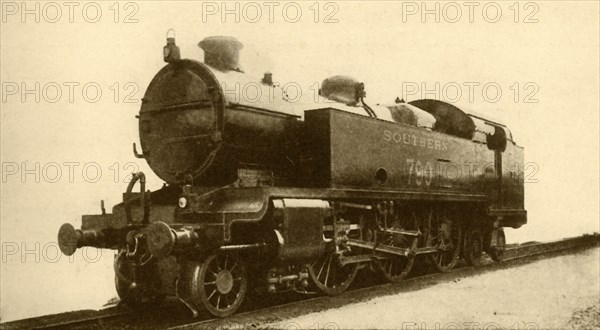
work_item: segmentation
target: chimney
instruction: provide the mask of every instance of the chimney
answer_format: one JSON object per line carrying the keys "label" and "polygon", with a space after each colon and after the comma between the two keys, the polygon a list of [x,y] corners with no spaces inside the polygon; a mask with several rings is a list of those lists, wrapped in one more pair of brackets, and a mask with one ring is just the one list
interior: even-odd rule
{"label": "chimney", "polygon": [[239,51],[243,46],[243,44],[233,37],[219,36],[215,36],[211,37],[207,37],[197,45],[204,50],[204,63],[220,71],[241,71],[239,64]]}

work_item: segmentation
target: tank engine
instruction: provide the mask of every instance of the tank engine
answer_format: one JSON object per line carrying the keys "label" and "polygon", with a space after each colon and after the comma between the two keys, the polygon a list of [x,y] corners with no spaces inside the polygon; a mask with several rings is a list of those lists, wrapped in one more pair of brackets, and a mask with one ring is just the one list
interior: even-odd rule
{"label": "tank engine", "polygon": [[[167,184],[155,191],[145,190],[146,176],[140,172],[134,175],[120,203],[109,213],[82,216],[81,230],[64,223],[57,236],[62,253],[72,255],[78,247],[88,246],[115,250],[115,284],[122,302],[136,309],[160,303],[168,295],[175,295],[196,314],[203,309],[216,316],[228,316],[238,309],[250,288],[262,288],[272,293],[292,290],[303,293],[318,291],[336,295],[349,287],[361,267],[378,271],[387,281],[396,282],[408,276],[418,256],[441,271],[450,271],[461,257],[477,266],[484,251],[498,261],[506,243],[502,227],[518,228],[525,223],[523,176],[523,149],[514,142],[508,127],[438,100],[425,100],[370,106],[366,103],[364,85],[349,77],[335,76],[323,81],[318,99],[305,102],[291,100],[268,72],[259,80],[244,73],[238,63],[242,43],[230,37],[209,37],[199,43],[205,54],[204,62],[181,58],[174,38],[169,37],[163,53],[167,65],[159,71],[148,86],[138,115],[141,153],[134,148],[135,157],[144,158],[155,173]],[[258,92],[253,99],[239,97],[239,89],[251,86]]]}

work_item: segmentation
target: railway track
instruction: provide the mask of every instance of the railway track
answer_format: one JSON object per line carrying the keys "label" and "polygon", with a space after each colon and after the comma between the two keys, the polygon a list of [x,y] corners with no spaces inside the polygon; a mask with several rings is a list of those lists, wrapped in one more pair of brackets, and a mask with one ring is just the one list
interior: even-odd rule
{"label": "railway track", "polygon": [[67,328],[71,327],[84,326],[90,322],[97,323],[105,319],[109,319],[114,320],[120,317],[126,318],[131,313],[127,312],[117,312],[114,313],[78,319],[61,321],[60,322],[52,323],[38,327],[33,328],[36,329],[58,329]]}
{"label": "railway track", "polygon": [[526,261],[537,256],[551,255],[560,252],[595,246],[600,243],[600,235],[587,235],[550,242],[533,242],[507,246],[502,263],[497,264],[490,261],[479,267],[467,266],[459,267],[448,273],[438,273],[418,274],[398,284],[375,284],[356,288],[336,297],[321,296],[305,297],[296,295],[281,299],[270,296],[271,300],[254,302],[243,311],[225,319],[217,319],[208,315],[201,315],[199,319],[191,319],[186,309],[176,303],[167,305],[158,310],[141,314],[135,314],[113,307],[98,311],[86,311],[55,315],[45,316],[0,324],[0,329],[68,329],[147,328],[191,329],[196,328],[244,328],[277,322],[286,318],[316,311],[328,305],[341,305],[364,300],[379,294],[393,294],[401,292],[408,286],[426,287],[444,281],[456,280],[474,273],[492,271],[505,267],[513,267],[518,265],[518,260]]}

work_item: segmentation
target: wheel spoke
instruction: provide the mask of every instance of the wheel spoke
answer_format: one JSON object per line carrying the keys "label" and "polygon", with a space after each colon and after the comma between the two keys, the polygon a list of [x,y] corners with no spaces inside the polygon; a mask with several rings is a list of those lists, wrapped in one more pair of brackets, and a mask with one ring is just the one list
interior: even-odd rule
{"label": "wheel spoke", "polygon": [[325,279],[324,283],[326,287],[327,285],[327,284],[329,276],[331,264],[331,256],[327,259],[329,260]]}
{"label": "wheel spoke", "polygon": [[230,301],[229,303],[229,297],[228,299],[229,294],[225,294],[224,297],[225,295],[225,301],[227,305],[226,309],[227,307],[228,309],[231,305]]}
{"label": "wheel spoke", "polygon": [[208,296],[207,300],[210,300],[214,295],[217,291],[215,288],[209,296]]}
{"label": "wheel spoke", "polygon": [[217,258],[215,258],[215,263],[217,267],[217,270],[220,271],[223,269],[220,264],[219,260],[221,259],[220,256],[217,256]]}
{"label": "wheel spoke", "polygon": [[317,276],[315,277],[320,278],[320,276],[324,268],[325,264],[327,260],[328,259],[325,259],[321,266],[321,267]]}

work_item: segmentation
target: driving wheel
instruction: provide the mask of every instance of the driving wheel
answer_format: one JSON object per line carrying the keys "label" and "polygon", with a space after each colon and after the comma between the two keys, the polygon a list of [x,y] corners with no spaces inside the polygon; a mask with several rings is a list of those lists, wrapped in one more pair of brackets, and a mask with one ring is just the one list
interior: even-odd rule
{"label": "driving wheel", "polygon": [[481,265],[481,259],[483,252],[483,239],[480,229],[473,229],[465,236],[465,258],[468,263],[473,266],[477,267]]}
{"label": "driving wheel", "polygon": [[310,264],[307,265],[309,275],[312,281],[316,286],[320,290],[326,294],[331,295],[336,295],[345,291],[350,285],[354,279],[358,271],[358,264],[350,264],[343,266],[340,265],[339,260],[339,255],[334,252],[330,252],[324,254],[315,260]]}
{"label": "driving wheel", "polygon": [[437,269],[442,272],[448,272],[455,267],[459,260],[460,247],[462,234],[461,226],[449,220],[444,220],[439,224],[437,232],[433,237],[432,242],[437,251],[428,256]]}
{"label": "driving wheel", "polygon": [[[386,280],[393,283],[396,283],[401,281],[409,275],[413,267],[415,259],[415,254],[411,254],[407,256],[391,256],[385,259],[377,259],[375,262],[376,267]],[[383,244],[394,247],[410,247],[411,244],[413,249],[416,249],[417,245],[417,239],[404,236],[394,237],[392,236],[386,241]],[[409,242],[412,241],[412,244]]]}

